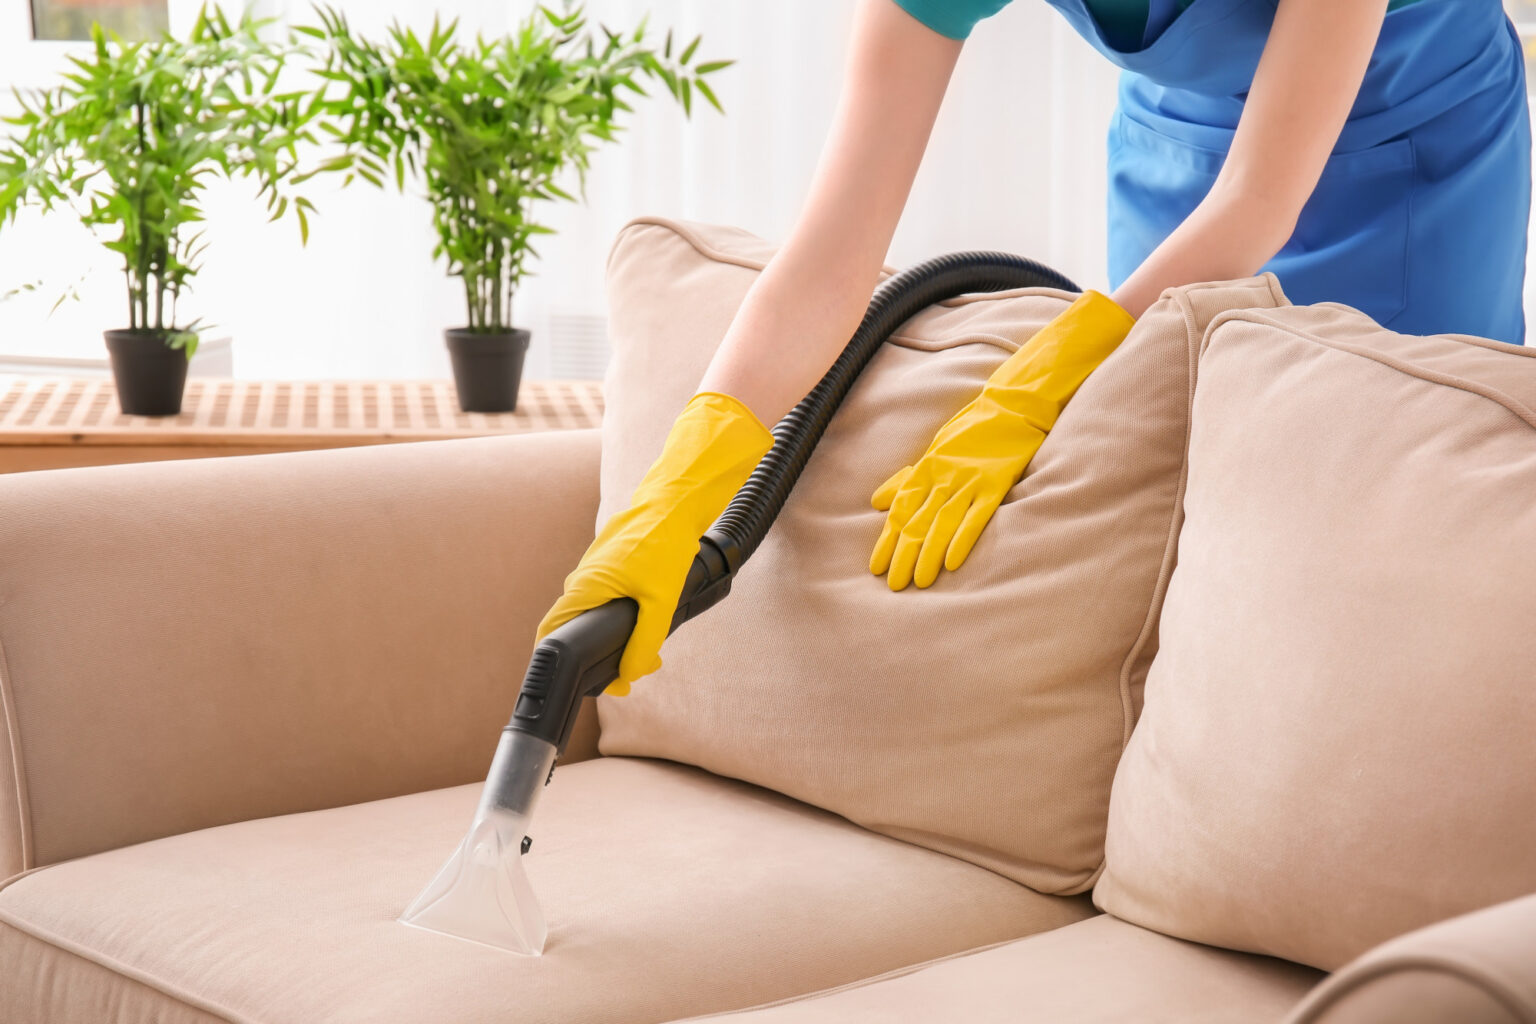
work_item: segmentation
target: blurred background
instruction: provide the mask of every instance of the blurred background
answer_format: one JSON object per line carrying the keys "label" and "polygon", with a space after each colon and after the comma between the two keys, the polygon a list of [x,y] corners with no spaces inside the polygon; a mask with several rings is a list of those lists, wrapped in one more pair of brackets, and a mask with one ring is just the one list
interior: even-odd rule
{"label": "blurred background", "polygon": [[[670,101],[639,102],[620,141],[595,153],[584,205],[559,204],[542,211],[558,234],[540,239],[541,256],[516,296],[512,322],[534,331],[525,369],[527,378],[600,378],[605,363],[603,269],[608,246],[625,221],[644,213],[735,224],[775,241],[789,230],[811,177],[836,99],[852,4],[812,0],[776,0],[771,5],[705,0],[588,0],[594,20],[631,26],[648,10],[654,29],[672,28],[685,40],[700,32],[706,57],[738,61],[712,79],[726,114],[696,104],[690,120]],[[461,289],[430,256],[433,240],[429,208],[416,191],[403,195],[326,175],[307,187],[318,209],[306,248],[291,223],[270,224],[248,181],[215,184],[207,202],[209,250],[185,312],[214,321],[207,338],[229,337],[234,377],[267,379],[447,377],[449,369],[440,329],[463,321]],[[1115,73],[1045,4],[1018,1],[980,27],[968,43],[889,258],[899,266],[954,248],[1000,248],[1043,259],[1087,285],[1104,286],[1104,132],[1114,103]],[[27,212],[0,236],[0,294],[35,282],[36,287],[0,304],[0,362],[13,355],[101,356],[101,329],[121,321],[121,274],[112,257],[71,216]],[[200,0],[0,0],[0,90],[44,86],[52,84],[92,19],[132,32],[187,29]],[[426,29],[436,14],[489,34],[503,34],[534,7],[523,0],[337,0],[359,31],[380,33],[394,20]],[[315,20],[307,0],[260,0],[255,11],[291,25]],[[1518,24],[1536,34],[1536,1],[1509,5]],[[65,290],[79,296],[48,312]]]}

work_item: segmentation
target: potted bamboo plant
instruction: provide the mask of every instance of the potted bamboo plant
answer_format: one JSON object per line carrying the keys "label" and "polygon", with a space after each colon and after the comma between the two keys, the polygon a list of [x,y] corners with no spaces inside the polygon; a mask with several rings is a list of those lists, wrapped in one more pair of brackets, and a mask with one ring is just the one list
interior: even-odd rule
{"label": "potted bamboo plant", "polygon": [[445,331],[461,407],[466,411],[513,411],[530,332],[513,326],[512,303],[538,235],[551,233],[535,216],[537,200],[576,200],[560,182],[573,169],[583,195],[590,155],[601,142],[614,140],[623,114],[632,110],[622,94],[647,95],[642,80],[658,80],[688,113],[695,93],[720,110],[707,78],[732,61],[694,62],[698,37],[673,57],[671,33],[659,47],[648,45],[645,23],[625,35],[603,28],[601,41],[589,32],[582,5],[567,5],[559,11],[540,6],[508,37],[462,39],[455,23],[435,24],[425,37],[396,24],[381,43],[357,35],[338,11],[321,9],[319,26],[297,29],[325,43],[323,125],[341,149],[318,167],[384,187],[390,182],[403,191],[408,176],[419,177],[431,206],[437,241],[434,253],[463,284],[468,323]]}
{"label": "potted bamboo plant", "polygon": [[16,96],[22,112],[7,119],[13,130],[0,140],[0,225],[12,223],[21,207],[70,208],[122,258],[129,318],[125,326],[104,332],[123,412],[147,415],[179,413],[188,362],[197,346],[198,325],[178,319],[178,305],[201,265],[202,191],[213,177],[253,177],[274,221],[291,210],[307,239],[309,201],[284,193],[296,170],[296,144],[310,139],[305,125],[315,114],[313,93],[279,91],[277,79],[292,46],[263,39],[263,23],[246,16],[233,25],[222,13],[204,9],[185,40],[167,36],[131,43],[93,27],[90,53],[69,58],[73,66],[56,88]]}

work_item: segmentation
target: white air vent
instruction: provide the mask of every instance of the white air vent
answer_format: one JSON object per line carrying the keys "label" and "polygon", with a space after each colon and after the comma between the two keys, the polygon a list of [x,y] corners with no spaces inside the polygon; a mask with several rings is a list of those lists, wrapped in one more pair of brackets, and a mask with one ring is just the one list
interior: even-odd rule
{"label": "white air vent", "polygon": [[559,380],[602,380],[610,356],[605,316],[587,313],[553,312],[550,318],[550,377]]}

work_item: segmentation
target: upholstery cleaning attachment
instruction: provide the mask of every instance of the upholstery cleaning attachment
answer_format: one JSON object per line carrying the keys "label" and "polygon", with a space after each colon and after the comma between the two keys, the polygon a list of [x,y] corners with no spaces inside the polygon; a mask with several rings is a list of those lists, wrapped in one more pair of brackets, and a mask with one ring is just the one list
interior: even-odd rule
{"label": "upholstery cleaning attachment", "polygon": [[[538,955],[544,949],[547,927],[521,862],[531,843],[526,832],[537,800],[570,738],[583,697],[597,696],[617,677],[621,655],[635,624],[638,606],[631,598],[619,598],[585,612],[549,633],[534,650],[509,723],[503,730],[482,795],[465,839],[400,920],[407,924],[516,953]],[[725,597],[737,570],[762,542],[839,405],[868,361],[895,330],[923,308],[964,293],[1035,287],[1080,291],[1068,278],[1033,261],[1002,252],[963,252],[935,258],[888,278],[879,286],[860,325],[834,364],[808,395],[773,428],[775,443],[728,506],[701,539],[668,634]]]}

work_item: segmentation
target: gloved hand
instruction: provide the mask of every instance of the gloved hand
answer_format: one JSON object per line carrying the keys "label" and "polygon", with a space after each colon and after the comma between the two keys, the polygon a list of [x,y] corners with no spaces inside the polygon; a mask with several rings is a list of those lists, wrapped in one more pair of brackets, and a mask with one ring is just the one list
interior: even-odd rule
{"label": "gloved hand", "polygon": [[772,434],[745,405],[730,395],[708,391],[695,393],[673,425],[661,452],[633,493],[629,507],[609,517],[564,584],[564,592],[537,626],[535,642],[582,612],[624,595],[635,599],[639,606],[636,625],[622,655],[618,679],[604,692],[620,696],[628,694],[631,682],[661,667],[659,651],[669,629],[691,563],[699,548],[699,541],[773,444]]}
{"label": "gloved hand", "polygon": [[1009,357],[992,374],[979,394],[942,426],[920,459],[887,479],[872,495],[872,506],[889,514],[869,561],[872,574],[886,573],[889,588],[898,592],[914,581],[921,589],[936,581],[941,564],[952,572],[963,563],[1003,498],[1020,478],[1061,411],[1084,380],[1120,344],[1135,320],[1106,295],[1089,290]]}

